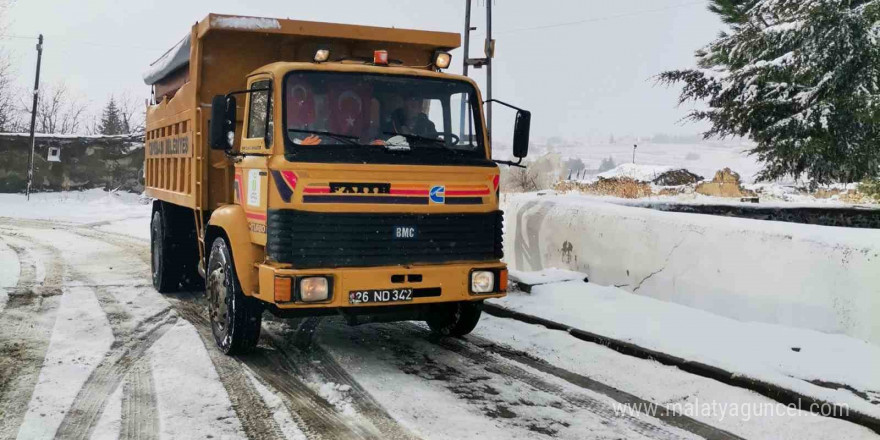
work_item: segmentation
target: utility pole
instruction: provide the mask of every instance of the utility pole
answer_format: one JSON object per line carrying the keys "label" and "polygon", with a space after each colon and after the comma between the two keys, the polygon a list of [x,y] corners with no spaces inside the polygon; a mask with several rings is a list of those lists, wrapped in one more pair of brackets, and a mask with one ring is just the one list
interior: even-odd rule
{"label": "utility pole", "polygon": [[635,161],[636,151],[639,145],[635,144],[633,146],[633,158],[632,163],[635,164]]}
{"label": "utility pole", "polygon": [[494,56],[494,41],[492,38],[492,4],[493,0],[485,0],[487,8],[487,25],[486,38],[484,47],[484,51],[486,59],[487,73],[487,100],[490,101],[487,105],[487,132],[490,143],[492,139],[492,107],[493,105],[491,101],[493,99],[492,90],[492,59]]}
{"label": "utility pole", "polygon": [[[464,53],[463,58],[463,76],[468,76],[469,66],[470,32],[476,29],[471,27],[471,0],[465,0],[466,5],[465,14],[464,44],[463,49]],[[470,131],[465,132],[465,124],[466,116],[469,115],[469,107],[464,99],[462,99],[460,111],[460,132],[463,136],[466,132],[470,135]],[[467,140],[471,143],[471,138]],[[467,124],[470,125],[470,119]]]}
{"label": "utility pole", "polygon": [[[486,0],[487,26],[486,38],[484,44],[484,58],[470,58],[469,47],[470,49],[470,32],[476,30],[476,27],[471,27],[471,4],[472,0],[465,0],[466,4],[465,29],[464,40],[464,59],[463,74],[467,77],[470,65],[477,69],[487,66],[486,95],[486,101],[491,101],[492,97],[492,74],[491,61],[494,56],[495,46],[495,42],[492,38],[492,0]],[[486,103],[487,134],[491,142],[492,130],[492,102]],[[463,106],[461,126],[463,133],[464,123],[464,104]]]}
{"label": "utility pole", "polygon": [[28,176],[26,192],[27,201],[29,197],[33,180],[34,157],[35,147],[35,130],[36,116],[39,94],[39,84],[41,65],[41,61],[43,46],[43,35],[39,34],[38,43],[36,47],[38,53],[35,84],[33,94],[33,102],[30,129],[30,152],[28,166]]}

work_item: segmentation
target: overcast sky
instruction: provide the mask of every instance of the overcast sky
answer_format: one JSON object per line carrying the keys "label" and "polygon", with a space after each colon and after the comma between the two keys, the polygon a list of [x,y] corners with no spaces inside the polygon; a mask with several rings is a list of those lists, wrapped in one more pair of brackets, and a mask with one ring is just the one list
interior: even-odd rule
{"label": "overcast sky", "polygon": [[[718,19],[706,10],[706,0],[497,0],[493,3],[496,50],[494,96],[533,111],[533,135],[541,137],[560,136],[570,138],[653,134],[657,133],[694,134],[703,127],[679,122],[688,109],[676,107],[677,91],[654,85],[651,77],[666,69],[693,66],[693,51],[708,42],[723,28]],[[16,37],[46,35],[43,63],[43,83],[63,81],[86,97],[96,109],[111,95],[126,91],[143,99],[150,95],[141,78],[143,70],[188,31],[192,24],[210,12],[459,32],[463,30],[464,0],[427,1],[423,0],[265,0],[248,2],[229,0],[16,0],[8,12],[8,36],[0,42],[12,55],[22,89],[31,88],[36,59],[33,41]],[[485,0],[474,0],[474,24],[485,31]],[[495,127],[509,133],[510,115],[498,109]],[[483,35],[479,34],[471,56],[480,56]],[[461,51],[454,52],[456,71],[460,71]],[[482,81],[482,70],[474,76]]]}

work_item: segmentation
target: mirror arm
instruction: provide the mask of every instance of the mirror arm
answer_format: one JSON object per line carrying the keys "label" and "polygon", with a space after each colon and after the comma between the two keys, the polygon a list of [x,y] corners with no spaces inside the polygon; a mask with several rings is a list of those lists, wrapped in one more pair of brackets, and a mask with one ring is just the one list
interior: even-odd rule
{"label": "mirror arm", "polygon": [[497,103],[512,109],[519,111],[525,111],[525,110],[505,102],[495,99],[491,99],[489,100],[483,101],[483,105],[487,104],[488,103]]}
{"label": "mirror arm", "polygon": [[524,168],[528,168],[525,165],[521,165],[523,159],[519,157],[517,162],[510,161],[494,160],[492,161],[498,164],[510,166],[526,169]]}
{"label": "mirror arm", "polygon": [[[271,87],[267,87],[265,88],[261,88],[241,90],[230,92],[224,96],[228,98],[233,95],[244,94],[248,94],[256,92],[260,92],[264,91],[269,92],[269,97],[267,101],[271,100]],[[233,147],[228,147],[226,151],[227,157],[234,158],[238,157],[239,158],[248,156],[253,154],[234,153],[231,151]],[[265,132],[264,139],[264,144],[268,145],[268,125],[269,121],[268,116],[271,110],[267,104],[267,112]],[[262,155],[261,153],[256,155]]]}

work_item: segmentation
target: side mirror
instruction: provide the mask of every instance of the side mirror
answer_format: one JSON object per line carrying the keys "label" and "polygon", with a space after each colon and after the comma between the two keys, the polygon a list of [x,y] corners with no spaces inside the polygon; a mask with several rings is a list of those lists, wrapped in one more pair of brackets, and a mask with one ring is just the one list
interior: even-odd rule
{"label": "side mirror", "polygon": [[513,155],[519,159],[525,158],[528,154],[530,131],[531,112],[524,110],[518,110],[516,117],[514,130],[513,149]]}
{"label": "side mirror", "polygon": [[234,144],[236,114],[237,104],[234,96],[217,95],[213,98],[212,103],[209,144],[212,149],[217,150],[231,150]]}

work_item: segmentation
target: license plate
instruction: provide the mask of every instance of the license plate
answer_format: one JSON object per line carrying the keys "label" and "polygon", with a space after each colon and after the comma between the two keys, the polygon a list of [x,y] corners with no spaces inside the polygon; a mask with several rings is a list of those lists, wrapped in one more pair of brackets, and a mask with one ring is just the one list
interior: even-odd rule
{"label": "license plate", "polygon": [[381,303],[407,301],[412,301],[413,297],[413,288],[401,288],[399,289],[371,290],[351,291],[349,294],[349,300],[350,304],[360,304]]}

